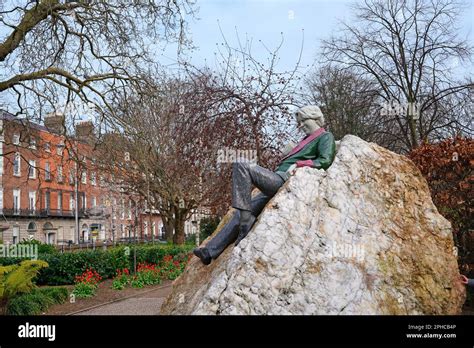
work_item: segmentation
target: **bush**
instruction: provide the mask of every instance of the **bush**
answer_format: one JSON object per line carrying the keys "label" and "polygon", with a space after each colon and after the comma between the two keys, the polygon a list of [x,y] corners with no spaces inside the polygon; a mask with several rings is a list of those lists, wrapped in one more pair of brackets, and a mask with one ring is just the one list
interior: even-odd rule
{"label": "bush", "polygon": [[2,310],[6,309],[10,300],[19,294],[24,293],[28,293],[35,288],[34,279],[42,268],[48,267],[47,263],[41,260],[24,260],[18,264],[6,266],[0,266],[0,301]]}
{"label": "bush", "polygon": [[58,252],[54,246],[49,244],[43,243],[41,241],[35,240],[28,240],[24,239],[18,244],[25,245],[37,245],[38,247],[38,254],[46,254],[46,253],[50,254],[54,254],[58,253]]}
{"label": "bush", "polygon": [[89,251],[83,251],[71,253],[68,252],[55,255],[48,254],[40,255],[40,258],[45,260],[50,264],[50,268],[40,273],[38,280],[38,284],[58,285],[71,284],[74,282],[76,276],[81,274],[89,268],[93,268],[104,278],[109,278],[113,277],[117,268],[128,268],[130,260],[123,249],[118,248],[106,251],[101,250]]}
{"label": "bush", "polygon": [[142,263],[158,263],[163,259],[165,255],[179,256],[183,257],[188,254],[192,250],[193,246],[186,245],[182,246],[172,245],[141,245],[139,246],[122,246],[113,248],[106,251],[101,250],[89,251],[83,251],[72,253],[61,253],[53,255],[49,254],[43,254],[38,258],[46,260],[51,267],[40,272],[37,282],[39,284],[56,285],[73,284],[76,276],[81,274],[91,267],[98,272],[103,279],[114,278],[117,269],[133,269],[134,253],[136,247],[136,256],[137,264]]}
{"label": "bush", "polygon": [[[38,258],[48,263],[49,267],[41,270],[36,279],[37,284],[42,285],[57,285],[74,284],[75,277],[85,272],[88,268],[92,268],[98,272],[103,279],[114,278],[117,269],[133,269],[134,261],[134,250],[136,250],[137,263],[159,263],[165,255],[178,256],[185,257],[195,247],[191,245],[155,244],[148,244],[146,245],[133,245],[116,247],[106,250],[90,250],[74,252],[54,253],[40,253]],[[0,258],[0,264],[7,265],[12,265],[17,264],[22,260],[17,258]]]}
{"label": "bush", "polygon": [[50,297],[56,302],[54,303],[64,303],[68,298],[68,290],[64,287],[47,287],[43,288],[40,288],[35,291],[37,291],[41,292]]}
{"label": "bush", "polygon": [[474,262],[474,259],[467,259],[474,241],[469,239],[469,231],[474,230],[474,217],[471,203],[474,192],[472,184],[472,163],[474,163],[474,139],[456,138],[454,139],[447,139],[441,142],[433,144],[425,144],[410,152],[409,157],[418,167],[427,181],[430,188],[433,201],[440,213],[452,223],[454,240],[459,249],[460,263],[468,264]]}
{"label": "bush", "polygon": [[53,304],[60,304],[65,302],[68,297],[68,290],[65,288],[54,287],[56,288],[41,288],[35,289],[31,292],[26,294],[22,294],[15,297],[8,303],[7,314],[12,315],[37,315],[45,311]]}

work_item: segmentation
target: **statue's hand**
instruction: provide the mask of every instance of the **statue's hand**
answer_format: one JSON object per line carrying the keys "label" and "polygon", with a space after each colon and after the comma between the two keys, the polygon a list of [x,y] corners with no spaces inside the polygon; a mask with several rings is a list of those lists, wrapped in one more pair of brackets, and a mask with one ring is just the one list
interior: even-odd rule
{"label": "statue's hand", "polygon": [[291,176],[295,174],[297,166],[298,165],[294,164],[290,166],[286,172],[287,173]]}
{"label": "statue's hand", "polygon": [[281,151],[284,157],[285,156],[297,145],[295,143],[291,142],[290,142],[282,148]]}

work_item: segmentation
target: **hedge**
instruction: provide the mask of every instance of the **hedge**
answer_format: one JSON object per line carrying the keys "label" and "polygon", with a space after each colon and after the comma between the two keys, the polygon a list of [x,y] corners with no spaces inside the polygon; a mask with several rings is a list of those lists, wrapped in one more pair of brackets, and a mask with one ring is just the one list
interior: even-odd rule
{"label": "hedge", "polygon": [[7,309],[7,314],[12,315],[37,315],[47,310],[50,305],[64,303],[68,297],[68,290],[63,287],[55,287],[53,288],[38,288],[29,293],[19,295],[9,301]]}
{"label": "hedge", "polygon": [[[150,244],[148,245],[132,245],[116,247],[106,250],[90,250],[74,252],[56,253],[52,254],[48,253],[43,253],[39,254],[38,258],[47,262],[49,267],[41,270],[35,282],[40,285],[58,285],[73,284],[76,276],[82,274],[87,268],[91,268],[97,271],[104,279],[114,277],[117,269],[133,268],[134,256],[134,250],[136,247],[136,258],[137,264],[142,262],[153,263],[159,263],[165,255],[170,255],[174,257],[184,254],[188,254],[194,247],[193,245],[173,245],[169,244],[163,245]],[[7,265],[17,263],[22,260],[18,258],[0,258],[0,265]]]}

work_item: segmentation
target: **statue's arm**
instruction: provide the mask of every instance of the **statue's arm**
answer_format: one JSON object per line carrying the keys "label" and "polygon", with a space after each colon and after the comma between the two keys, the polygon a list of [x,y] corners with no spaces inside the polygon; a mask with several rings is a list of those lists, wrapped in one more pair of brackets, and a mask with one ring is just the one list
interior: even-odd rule
{"label": "statue's arm", "polygon": [[299,167],[308,166],[319,169],[327,169],[332,163],[334,159],[336,146],[334,136],[329,132],[323,135],[322,135],[317,148],[318,153],[318,157],[313,160],[297,161],[297,166]]}

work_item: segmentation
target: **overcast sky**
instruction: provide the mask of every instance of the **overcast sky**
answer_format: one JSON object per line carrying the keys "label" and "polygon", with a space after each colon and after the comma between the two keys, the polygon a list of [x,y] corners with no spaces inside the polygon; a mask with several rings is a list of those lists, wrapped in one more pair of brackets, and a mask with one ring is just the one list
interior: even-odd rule
{"label": "overcast sky", "polygon": [[[269,48],[274,48],[279,44],[282,31],[285,42],[280,51],[280,69],[290,69],[294,66],[298,58],[303,38],[302,28],[304,31],[304,42],[302,60],[303,65],[311,65],[318,51],[318,47],[321,39],[327,38],[339,28],[338,20],[351,20],[351,0],[199,0],[198,20],[189,21],[189,29],[194,43],[200,49],[192,54],[192,63],[199,65],[203,64],[205,60],[212,66],[217,43],[223,42],[219,24],[227,41],[236,45],[236,29],[242,39],[246,34],[254,40],[254,55],[263,59],[268,56],[258,44],[258,40],[262,40]],[[470,40],[474,44],[473,24],[474,20],[474,1],[468,0],[468,8],[464,12],[459,25],[462,29],[462,35]],[[172,63],[176,56],[172,48],[168,47],[160,61],[164,64]]]}
{"label": "overcast sky", "polygon": [[[320,41],[328,37],[340,28],[338,21],[342,20],[350,22],[352,13],[350,5],[355,0],[198,0],[198,8],[196,19],[188,18],[189,33],[197,50],[189,54],[194,65],[201,66],[206,64],[213,69],[215,62],[216,45],[223,42],[222,34],[232,47],[237,47],[237,32],[241,40],[245,40],[246,36],[253,40],[253,56],[263,63],[269,56],[259,41],[260,40],[271,50],[277,47],[283,34],[284,42],[279,52],[280,61],[276,71],[292,70],[297,62],[303,43],[301,67],[312,66],[319,49]],[[474,0],[466,0],[466,8],[463,12],[459,25],[461,29],[461,35],[474,45]],[[163,51],[163,46],[157,45],[156,55],[160,63],[171,67],[177,62],[176,46],[170,45]],[[453,62],[453,68],[459,75],[472,74],[474,66],[467,66]],[[11,94],[7,97],[4,95],[0,96],[0,101],[8,103],[15,103]],[[2,32],[0,38],[8,33]],[[5,77],[0,71],[0,76]]]}

